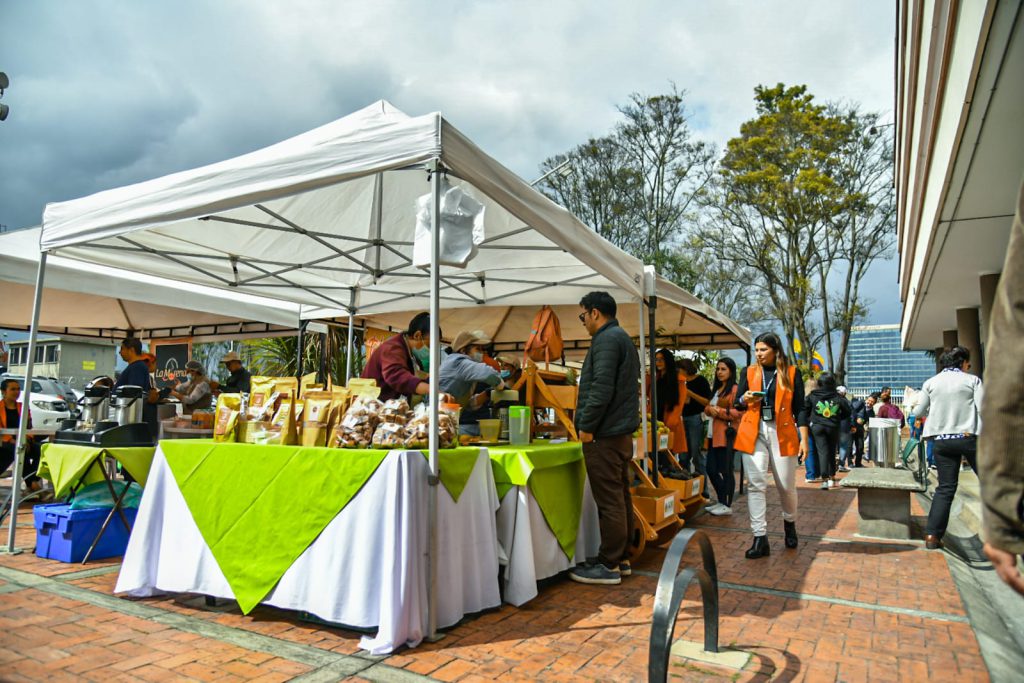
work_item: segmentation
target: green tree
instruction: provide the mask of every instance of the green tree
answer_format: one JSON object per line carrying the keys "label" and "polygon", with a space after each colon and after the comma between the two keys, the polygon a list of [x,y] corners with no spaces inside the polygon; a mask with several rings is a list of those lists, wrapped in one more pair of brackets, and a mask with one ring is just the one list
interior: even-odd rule
{"label": "green tree", "polygon": [[[863,321],[867,313],[866,303],[860,298],[859,287],[869,268],[878,258],[890,258],[895,244],[896,232],[895,221],[896,211],[893,181],[893,128],[879,125],[877,113],[860,113],[856,106],[832,107],[833,114],[850,122],[850,134],[838,155],[839,164],[835,179],[849,199],[845,210],[835,216],[816,245],[817,281],[824,328],[830,332],[824,338],[828,363],[841,383],[845,381],[845,360],[853,325]],[[839,332],[838,354],[834,353],[831,332]],[[835,265],[841,283],[837,288],[831,277]]]}
{"label": "green tree", "polygon": [[622,118],[610,135],[592,139],[568,152],[545,160],[541,165],[541,171],[548,174],[568,162],[569,173],[551,173],[545,180],[544,191],[607,239],[635,257],[655,266],[660,274],[691,290],[697,273],[683,247],[689,226],[694,222],[699,198],[713,175],[715,152],[712,146],[694,138],[690,125],[690,114],[684,103],[685,92],[674,87],[665,95],[648,96],[634,93],[627,104],[618,108]]}
{"label": "green tree", "polygon": [[[320,371],[322,355],[326,352],[327,356],[326,370],[335,385],[345,385],[347,329],[331,326],[327,334],[303,334],[303,356],[302,371],[298,373],[296,368],[298,345],[298,336],[294,335],[248,340],[242,343],[244,351],[240,352],[252,374],[268,376],[298,376]],[[365,361],[362,350],[362,342],[357,332],[354,341],[352,376],[358,376],[362,371]]]}
{"label": "green tree", "polygon": [[847,190],[836,180],[842,169],[838,156],[852,133],[852,123],[815,102],[805,86],[788,87],[782,84],[772,87],[755,87],[756,117],[742,124],[739,136],[729,140],[717,177],[705,198],[706,213],[701,238],[721,246],[722,258],[756,279],[748,285],[761,288],[771,317],[779,320],[789,341],[799,337],[810,355],[822,333],[815,325],[813,317],[820,299],[816,284],[817,242],[851,204]]}

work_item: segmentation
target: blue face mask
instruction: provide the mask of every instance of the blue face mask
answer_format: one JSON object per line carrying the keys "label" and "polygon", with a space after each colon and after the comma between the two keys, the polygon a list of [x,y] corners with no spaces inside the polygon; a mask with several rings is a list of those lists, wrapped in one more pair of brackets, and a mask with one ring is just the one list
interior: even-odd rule
{"label": "blue face mask", "polygon": [[500,373],[500,377],[503,379],[507,379],[511,376],[511,372],[508,370],[502,370]]}
{"label": "blue face mask", "polygon": [[411,350],[424,371],[429,371],[430,357],[430,351],[429,346],[425,345],[422,347]]}

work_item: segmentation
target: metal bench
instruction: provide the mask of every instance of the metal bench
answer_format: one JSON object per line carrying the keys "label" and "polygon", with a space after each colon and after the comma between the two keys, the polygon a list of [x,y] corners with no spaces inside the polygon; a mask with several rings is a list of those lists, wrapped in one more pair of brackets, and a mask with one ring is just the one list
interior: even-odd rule
{"label": "metal bench", "polygon": [[858,533],[865,536],[904,540],[911,539],[910,494],[927,490],[927,472],[925,460],[922,456],[923,444],[912,438],[903,448],[901,456],[903,468],[858,468],[851,471],[840,483],[841,487],[858,489]]}

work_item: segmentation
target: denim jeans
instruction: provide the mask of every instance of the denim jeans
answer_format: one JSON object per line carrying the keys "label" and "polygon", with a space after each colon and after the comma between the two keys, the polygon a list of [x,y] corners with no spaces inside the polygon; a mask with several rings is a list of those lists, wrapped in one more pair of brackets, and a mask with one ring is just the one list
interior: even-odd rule
{"label": "denim jeans", "polygon": [[718,502],[731,508],[735,492],[735,478],[733,464],[733,449],[724,447],[711,447],[707,454],[707,467],[709,480],[716,493]]}
{"label": "denim jeans", "polygon": [[700,414],[682,417],[687,440],[688,459],[691,463],[696,474],[705,475],[705,485],[702,494],[706,494],[707,486],[705,454],[702,449],[705,436],[705,424]]}
{"label": "denim jeans", "polygon": [[805,459],[805,477],[807,481],[818,477],[818,464],[816,458],[815,444],[813,439],[808,439],[808,451],[807,456]]}
{"label": "denim jeans", "polygon": [[962,459],[966,459],[974,472],[977,473],[976,447],[976,436],[934,441],[934,456],[939,482],[934,495],[926,526],[926,533],[942,538],[946,530],[952,502],[957,490]]}

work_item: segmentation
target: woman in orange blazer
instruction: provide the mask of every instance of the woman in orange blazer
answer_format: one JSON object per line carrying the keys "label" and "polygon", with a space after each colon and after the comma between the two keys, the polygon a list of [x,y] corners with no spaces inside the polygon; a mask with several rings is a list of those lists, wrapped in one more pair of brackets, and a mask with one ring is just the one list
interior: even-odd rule
{"label": "woman in orange blazer", "polygon": [[737,370],[735,362],[730,357],[723,357],[717,362],[712,397],[704,412],[711,418],[706,467],[710,483],[716,493],[717,503],[706,508],[710,514],[718,516],[732,514],[731,507],[735,491],[735,479],[733,467],[734,442],[738,423],[742,414],[734,405],[737,393]]}
{"label": "woman in orange blazer", "polygon": [[673,355],[667,349],[661,349],[655,354],[656,366],[656,396],[657,408],[655,412],[658,420],[662,421],[672,434],[672,448],[674,452],[681,453],[686,452],[686,437],[681,415],[687,397],[686,380],[677,369]]}
{"label": "woman in orange blazer", "polygon": [[751,548],[746,551],[746,558],[753,559],[769,556],[770,548],[767,540],[766,501],[767,473],[771,468],[782,505],[786,548],[796,548],[798,541],[796,531],[797,494],[795,476],[798,455],[807,458],[808,428],[803,413],[803,380],[798,369],[788,363],[780,338],[775,333],[763,333],[755,339],[756,364],[748,367],[740,374],[736,407],[743,411],[736,437],[735,450],[742,453],[749,483],[748,506],[754,539]]}

